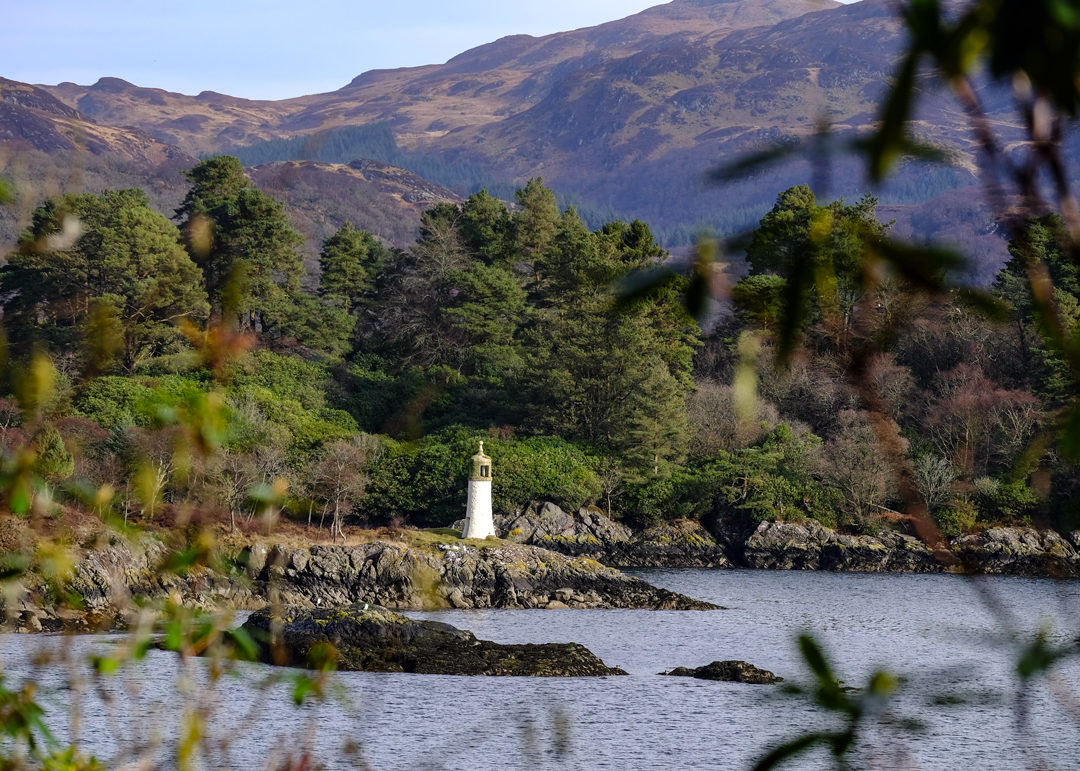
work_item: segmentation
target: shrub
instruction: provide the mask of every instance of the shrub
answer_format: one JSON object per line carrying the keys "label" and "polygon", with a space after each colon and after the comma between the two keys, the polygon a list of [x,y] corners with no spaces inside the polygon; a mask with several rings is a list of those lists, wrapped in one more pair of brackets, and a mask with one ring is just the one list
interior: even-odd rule
{"label": "shrub", "polygon": [[134,425],[145,426],[150,424],[151,416],[146,409],[152,391],[140,379],[116,376],[105,376],[89,381],[80,391],[73,402],[76,413],[94,421],[107,430],[111,430],[123,425]]}
{"label": "shrub", "polygon": [[948,506],[934,512],[933,517],[944,535],[951,538],[971,530],[975,526],[979,511],[973,502],[964,499],[952,500]]}

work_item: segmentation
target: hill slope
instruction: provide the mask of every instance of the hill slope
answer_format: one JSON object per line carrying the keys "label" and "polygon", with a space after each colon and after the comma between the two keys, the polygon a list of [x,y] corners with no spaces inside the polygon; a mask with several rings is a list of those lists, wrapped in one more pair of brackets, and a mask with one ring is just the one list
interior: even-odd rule
{"label": "hill slope", "polygon": [[[752,225],[785,187],[811,179],[810,160],[794,159],[720,189],[706,183],[703,173],[746,152],[811,135],[820,124],[852,137],[870,128],[903,39],[891,0],[866,0],[846,7],[829,0],[673,0],[622,20],[543,37],[511,36],[465,52],[443,64],[363,73],[338,91],[273,102],[245,100],[207,92],[190,97],[105,78],[88,87],[67,83],[47,89],[57,99],[102,123],[131,125],[193,153],[232,151],[251,162],[301,160],[346,163],[363,156],[400,164],[462,194],[483,185],[508,195],[509,185],[537,175],[586,209],[649,221],[670,244],[690,241],[702,225],[730,233]],[[946,98],[927,99],[919,133],[956,151],[961,164],[952,169],[910,164],[880,194],[892,206],[913,206],[975,182],[971,143],[962,114]],[[826,196],[857,195],[868,188],[853,162],[834,158]],[[374,146],[357,140],[357,131],[385,129],[390,140]]]}

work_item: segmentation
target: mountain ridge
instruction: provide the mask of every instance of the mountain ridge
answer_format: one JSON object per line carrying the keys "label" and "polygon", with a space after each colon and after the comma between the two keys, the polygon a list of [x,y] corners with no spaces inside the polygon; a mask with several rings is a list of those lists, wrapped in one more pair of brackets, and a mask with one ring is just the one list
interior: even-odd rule
{"label": "mountain ridge", "polygon": [[[798,156],[768,171],[748,175],[723,189],[707,184],[706,172],[742,154],[809,137],[823,124],[842,136],[855,137],[869,130],[877,118],[878,105],[903,44],[901,24],[888,0],[866,0],[846,6],[829,0],[675,0],[616,21],[547,36],[508,36],[460,53],[443,64],[364,72],[338,90],[277,101],[246,100],[205,91],[193,97],[104,77],[90,87],[66,83],[43,88],[69,106],[102,123],[134,126],[193,155],[227,151],[272,160],[353,161],[349,142],[339,142],[341,155],[302,156],[312,148],[334,145],[340,131],[385,125],[405,158],[442,158],[447,171],[430,179],[462,196],[480,185],[505,189],[536,176],[581,205],[649,222],[671,243],[687,243],[702,228],[730,234],[754,224],[783,188],[810,180],[813,160]],[[880,194],[890,206],[910,206],[976,183],[974,156],[965,121],[943,97],[930,97],[916,127],[922,137],[950,147],[962,163],[953,169],[909,163]],[[857,195],[870,188],[851,158],[834,158],[832,183],[822,196]]]}

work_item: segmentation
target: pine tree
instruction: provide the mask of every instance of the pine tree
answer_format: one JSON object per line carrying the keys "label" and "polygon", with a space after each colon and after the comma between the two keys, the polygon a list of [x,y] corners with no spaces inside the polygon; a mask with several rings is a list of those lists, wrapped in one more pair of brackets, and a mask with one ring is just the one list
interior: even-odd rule
{"label": "pine tree", "polygon": [[374,286],[374,277],[385,255],[385,250],[373,235],[365,231],[355,229],[350,222],[324,241],[320,257],[320,277],[319,294],[331,304],[351,313],[356,311],[362,299]]}
{"label": "pine tree", "polygon": [[303,268],[301,258],[295,249],[303,240],[289,225],[282,204],[252,187],[237,159],[226,156],[203,160],[186,175],[193,185],[176,213],[192,253],[202,269],[214,313],[233,313],[241,330],[261,333],[264,337],[279,337],[287,332],[291,309],[296,305]]}
{"label": "pine tree", "polygon": [[[166,218],[150,209],[147,197],[139,190],[107,191],[101,195],[68,194],[47,200],[35,211],[31,226],[22,234],[18,249],[0,272],[0,286],[9,297],[4,305],[5,319],[18,348],[26,349],[32,342],[73,349],[88,333],[90,348],[97,352],[120,351],[122,366],[130,371],[143,356],[159,354],[179,338],[175,325],[180,318],[204,319],[209,310],[199,271],[180,244],[180,233]],[[99,365],[106,366],[105,356],[95,356]]]}

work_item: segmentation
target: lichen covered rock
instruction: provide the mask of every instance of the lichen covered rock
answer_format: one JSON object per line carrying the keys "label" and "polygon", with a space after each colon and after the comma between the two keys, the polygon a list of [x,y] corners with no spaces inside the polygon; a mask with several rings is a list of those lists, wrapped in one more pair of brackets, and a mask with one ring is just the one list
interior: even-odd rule
{"label": "lichen covered rock", "polygon": [[743,545],[741,561],[748,567],[762,569],[799,569],[862,572],[942,572],[942,565],[926,545],[911,535],[883,532],[875,536],[841,534],[812,520],[802,522],[762,522]]}
{"label": "lichen covered rock", "polygon": [[467,608],[614,608],[706,610],[718,607],[656,587],[585,557],[570,557],[533,546],[496,542],[479,546],[464,542],[440,544],[430,551],[402,544],[381,541],[355,546],[314,546],[307,549],[270,549],[264,570],[255,578],[261,592],[273,601],[302,606],[337,606],[360,602],[406,610],[444,607]]}
{"label": "lichen covered rock", "polygon": [[623,670],[607,666],[586,648],[576,643],[522,644],[505,645],[478,639],[470,632],[439,622],[413,620],[385,608],[366,604],[356,604],[337,608],[321,609],[286,607],[276,612],[268,608],[253,613],[242,626],[258,644],[258,659],[266,663],[303,667],[332,658],[338,669],[347,671],[402,672],[430,674],[561,677],[623,675]]}
{"label": "lichen covered rock", "polygon": [[575,514],[567,513],[553,503],[533,501],[523,510],[511,515],[497,517],[495,523],[498,534],[507,540],[537,546],[573,556],[588,556],[612,567],[704,567],[725,568],[732,567],[721,545],[700,523],[692,520],[666,521],[637,533],[624,525],[610,519],[597,508],[583,507]]}

